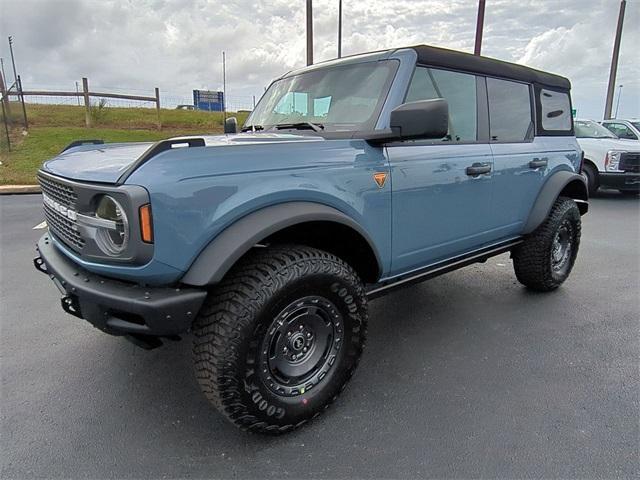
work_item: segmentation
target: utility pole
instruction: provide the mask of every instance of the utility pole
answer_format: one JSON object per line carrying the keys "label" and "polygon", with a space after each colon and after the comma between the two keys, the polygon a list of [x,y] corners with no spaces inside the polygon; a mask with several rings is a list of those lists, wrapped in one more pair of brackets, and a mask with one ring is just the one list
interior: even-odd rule
{"label": "utility pole", "polygon": [[478,7],[477,19],[476,32],[475,42],[474,55],[481,55],[481,50],[483,31],[484,18],[485,8],[485,0],[479,0]]}
{"label": "utility pole", "polygon": [[4,69],[4,59],[0,57],[0,65],[2,76],[6,82],[7,77]]}
{"label": "utility pole", "polygon": [[313,65],[313,30],[312,7],[312,0],[306,0],[306,47],[307,65]]}
{"label": "utility pole", "polygon": [[[0,74],[0,95],[2,95],[3,116],[5,121],[5,126],[11,122],[11,116],[9,100],[8,87],[5,83],[5,79],[6,77],[4,72],[3,63],[2,68]],[[2,61],[1,57],[0,61]]]}
{"label": "utility pole", "polygon": [[12,45],[13,45],[13,41],[12,36],[8,36],[8,40],[13,68],[14,78],[15,83],[16,81],[16,87],[17,85],[17,73],[16,68],[14,55]]}
{"label": "utility pole", "polygon": [[614,94],[617,71],[622,31],[626,4],[626,0],[621,0],[618,21],[615,38],[611,63],[607,94],[605,107],[604,118],[606,120],[611,118],[611,114]]}
{"label": "utility pole", "polygon": [[338,34],[337,53],[338,53],[337,57],[341,59],[342,51],[342,0],[339,0],[338,11]]}
{"label": "utility pole", "polygon": [[223,110],[223,118],[226,123],[226,106],[227,102],[226,85],[226,60],[225,53],[223,50],[222,54],[223,62],[223,100],[222,104]]}

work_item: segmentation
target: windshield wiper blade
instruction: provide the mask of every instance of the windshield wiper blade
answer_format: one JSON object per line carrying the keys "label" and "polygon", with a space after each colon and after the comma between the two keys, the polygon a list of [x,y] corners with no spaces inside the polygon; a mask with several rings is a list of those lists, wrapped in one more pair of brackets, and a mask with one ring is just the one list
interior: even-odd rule
{"label": "windshield wiper blade", "polygon": [[257,131],[264,130],[264,127],[261,125],[248,125],[250,126],[246,126],[241,129],[241,132],[253,131]]}
{"label": "windshield wiper blade", "polygon": [[275,125],[275,129],[311,129],[316,132],[320,132],[324,129],[324,125],[319,123],[315,123],[306,121],[304,122],[288,123],[284,123]]}

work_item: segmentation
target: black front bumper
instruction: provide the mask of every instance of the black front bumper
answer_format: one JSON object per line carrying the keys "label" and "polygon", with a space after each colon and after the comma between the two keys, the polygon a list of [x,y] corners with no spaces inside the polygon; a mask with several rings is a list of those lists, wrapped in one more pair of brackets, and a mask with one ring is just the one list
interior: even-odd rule
{"label": "black front bumper", "polygon": [[186,332],[190,327],[207,294],[206,290],[178,287],[147,287],[103,277],[89,272],[75,264],[56,248],[47,232],[39,241],[37,245],[38,256],[34,260],[35,268],[50,276],[63,295],[61,302],[63,308],[66,312],[88,321],[98,328],[108,333],[118,335],[138,335],[171,336]]}
{"label": "black front bumper", "polygon": [[600,186],[618,189],[628,191],[640,191],[640,174],[635,172],[605,173],[601,172],[599,175],[599,180]]}

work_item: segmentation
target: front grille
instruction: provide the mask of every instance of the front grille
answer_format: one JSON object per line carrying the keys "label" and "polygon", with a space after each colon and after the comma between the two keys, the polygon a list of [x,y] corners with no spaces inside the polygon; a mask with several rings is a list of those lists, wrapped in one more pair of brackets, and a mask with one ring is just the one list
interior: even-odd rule
{"label": "front grille", "polygon": [[626,172],[631,172],[640,173],[640,152],[625,152],[621,154],[619,169]]}
{"label": "front grille", "polygon": [[44,196],[47,198],[44,203],[44,214],[50,231],[71,248],[77,251],[81,250],[84,246],[85,242],[80,233],[75,219],[75,215],[65,215],[64,212],[71,212],[75,214],[77,195],[74,191],[73,187],[58,181],[42,175],[38,175],[38,179]]}
{"label": "front grille", "polygon": [[77,197],[72,187],[39,174],[38,179],[43,192],[49,197],[65,206],[75,209]]}

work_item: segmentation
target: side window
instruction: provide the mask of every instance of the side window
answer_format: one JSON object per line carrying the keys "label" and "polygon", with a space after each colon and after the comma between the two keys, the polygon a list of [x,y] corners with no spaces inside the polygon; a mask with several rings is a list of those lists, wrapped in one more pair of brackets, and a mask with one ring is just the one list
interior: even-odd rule
{"label": "side window", "polygon": [[604,125],[605,127],[620,138],[627,139],[637,139],[637,137],[626,125],[617,123],[609,123]]}
{"label": "side window", "polygon": [[529,85],[515,82],[491,78],[487,78],[487,83],[490,123],[490,136],[492,141],[505,142],[520,142],[525,141],[532,131],[533,127]]}
{"label": "side window", "polygon": [[405,102],[442,98],[447,100],[449,108],[449,128],[448,135],[443,140],[456,142],[473,141],[477,140],[477,124],[476,79],[474,75],[417,66],[406,96]]}
{"label": "side window", "polygon": [[569,96],[567,93],[553,91],[541,88],[540,93],[541,117],[542,129],[549,131],[571,131],[571,108]]}

